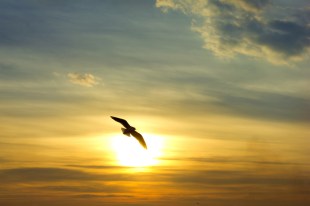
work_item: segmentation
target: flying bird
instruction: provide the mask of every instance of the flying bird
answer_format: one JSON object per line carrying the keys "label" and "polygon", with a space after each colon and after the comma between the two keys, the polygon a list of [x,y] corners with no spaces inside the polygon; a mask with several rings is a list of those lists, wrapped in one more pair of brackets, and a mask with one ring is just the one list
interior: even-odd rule
{"label": "flying bird", "polygon": [[121,128],[122,131],[125,136],[126,134],[129,138],[130,136],[131,135],[137,139],[142,146],[146,149],[147,149],[147,146],[144,140],[142,135],[135,130],[137,129],[133,127],[129,125],[129,124],[126,120],[119,118],[111,116],[111,118],[117,122],[121,123],[125,128]]}

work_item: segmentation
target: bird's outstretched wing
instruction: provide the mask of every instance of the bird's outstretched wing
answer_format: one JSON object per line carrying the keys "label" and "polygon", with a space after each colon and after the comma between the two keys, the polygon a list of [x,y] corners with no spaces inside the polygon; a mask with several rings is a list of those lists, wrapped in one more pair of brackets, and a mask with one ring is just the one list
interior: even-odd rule
{"label": "bird's outstretched wing", "polygon": [[130,133],[132,134],[131,135],[135,137],[144,148],[147,149],[147,146],[144,140],[142,135],[139,133],[135,131],[134,131]]}
{"label": "bird's outstretched wing", "polygon": [[120,123],[126,128],[130,128],[131,127],[127,121],[123,119],[111,116],[112,119]]}

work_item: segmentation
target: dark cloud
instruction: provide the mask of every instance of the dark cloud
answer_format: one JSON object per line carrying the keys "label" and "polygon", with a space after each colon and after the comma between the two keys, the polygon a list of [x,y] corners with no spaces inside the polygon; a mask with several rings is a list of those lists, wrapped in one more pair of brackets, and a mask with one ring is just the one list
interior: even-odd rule
{"label": "dark cloud", "polygon": [[309,26],[300,24],[296,22],[279,20],[274,21],[270,21],[268,25],[260,25],[268,27],[266,29],[262,29],[263,32],[257,36],[257,42],[268,47],[274,51],[283,54],[283,57],[292,57],[297,56],[304,53],[308,51],[310,44],[310,30]]}
{"label": "dark cloud", "polygon": [[[243,0],[233,1],[229,0],[219,1],[214,0],[196,1],[170,0],[157,0],[157,6],[165,9],[170,8],[183,11],[188,14],[192,14],[193,18],[199,17],[199,23],[194,26],[194,30],[200,33],[205,42],[205,47],[219,56],[229,57],[238,54],[255,57],[265,58],[275,63],[286,63],[291,60],[301,60],[308,53],[310,46],[310,29],[308,24],[309,20],[304,20],[306,15],[299,15],[300,19],[296,14],[295,19],[289,18],[278,19],[274,16],[268,14],[273,14],[279,5],[270,4],[269,0],[259,0],[253,1]],[[307,9],[300,8],[299,13],[308,13]]]}
{"label": "dark cloud", "polygon": [[[93,173],[80,170],[76,169],[60,168],[54,167],[49,168],[39,167],[27,167],[23,168],[19,168],[7,169],[0,170],[0,176],[3,182],[43,182],[78,181],[134,181],[138,179],[138,177],[134,175],[123,173],[116,173],[110,170],[106,170],[100,173]],[[149,176],[147,175],[144,177],[146,178]]]}
{"label": "dark cloud", "polygon": [[[4,163],[11,162],[11,161],[7,159],[0,156],[0,163]],[[1,146],[1,142],[0,144]]]}
{"label": "dark cloud", "polygon": [[88,173],[77,170],[60,168],[15,168],[13,169],[5,169],[0,171],[0,175],[3,180],[11,182],[29,182],[44,181],[42,182],[51,181],[64,181],[62,180],[72,181],[95,180],[100,178],[100,176],[99,175],[93,174]]}
{"label": "dark cloud", "polygon": [[61,192],[83,193],[111,193],[115,192],[124,191],[124,187],[120,186],[112,185],[103,185],[105,184],[98,185],[94,185],[89,183],[86,185],[77,185],[79,186],[71,185],[59,185],[49,186],[33,187],[33,189],[44,190],[56,191]]}
{"label": "dark cloud", "polygon": [[78,195],[74,195],[73,198],[132,198],[136,196],[128,195],[115,194],[103,195],[87,194],[82,194]]}

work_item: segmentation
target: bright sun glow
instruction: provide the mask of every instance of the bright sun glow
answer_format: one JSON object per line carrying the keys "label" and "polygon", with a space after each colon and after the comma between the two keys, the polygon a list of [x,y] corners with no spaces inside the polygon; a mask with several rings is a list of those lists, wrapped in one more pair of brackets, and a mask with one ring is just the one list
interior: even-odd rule
{"label": "bright sun glow", "polygon": [[114,149],[119,162],[121,165],[126,166],[142,167],[147,166],[158,164],[158,160],[157,158],[161,156],[161,151],[163,143],[163,138],[152,134],[142,134],[145,140],[148,147],[146,151],[134,137],[128,137],[124,135],[120,134],[112,137],[111,142]]}

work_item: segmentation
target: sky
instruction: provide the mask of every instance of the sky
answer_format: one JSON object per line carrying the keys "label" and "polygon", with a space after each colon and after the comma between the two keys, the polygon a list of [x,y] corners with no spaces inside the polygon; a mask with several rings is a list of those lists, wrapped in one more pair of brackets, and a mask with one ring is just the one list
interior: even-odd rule
{"label": "sky", "polygon": [[[142,205],[184,206],[193,205],[224,206],[230,205],[247,206],[292,206],[310,204],[310,129],[310,69],[310,5],[309,0],[89,0],[0,0],[0,183],[0,205],[13,206],[55,205],[59,206]],[[144,150],[135,139],[122,134],[121,125],[111,119],[110,115],[127,119],[144,137],[149,150]]]}

